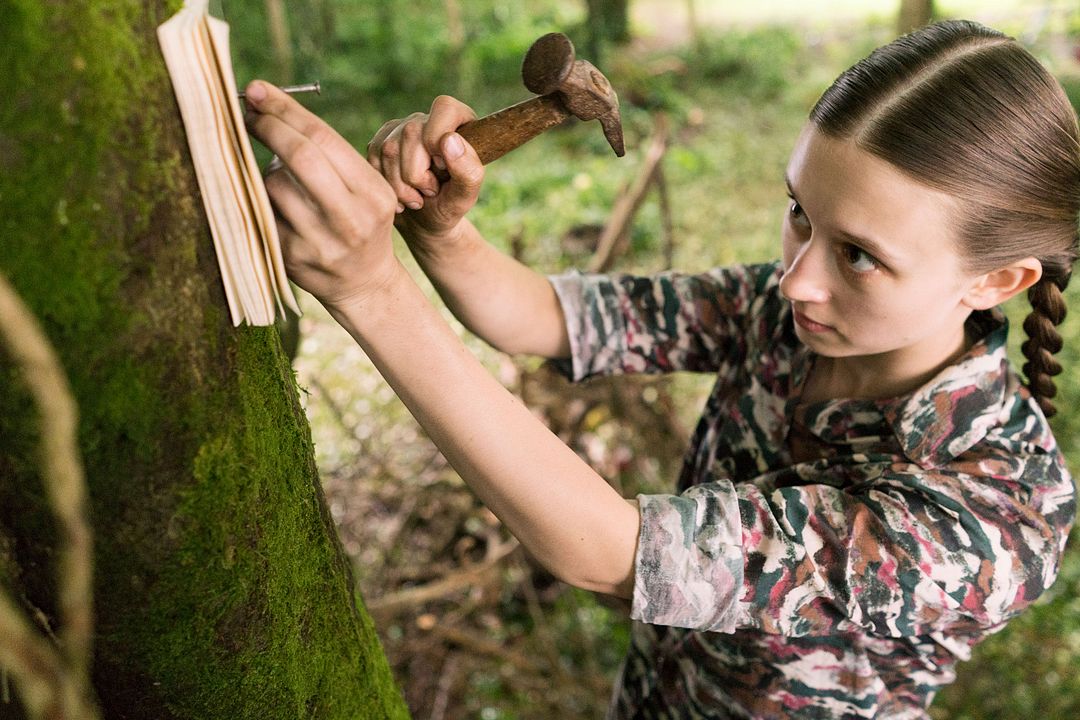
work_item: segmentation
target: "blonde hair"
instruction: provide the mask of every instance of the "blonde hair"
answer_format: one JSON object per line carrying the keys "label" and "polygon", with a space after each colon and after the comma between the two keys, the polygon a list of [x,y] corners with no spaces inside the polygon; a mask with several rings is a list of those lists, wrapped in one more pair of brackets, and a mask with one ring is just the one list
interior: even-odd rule
{"label": "blonde hair", "polygon": [[1048,418],[1056,412],[1051,400],[1057,392],[1053,379],[1062,369],[1053,356],[1063,347],[1057,328],[1066,315],[1063,293],[1078,255],[1080,204],[1080,138],[1076,114],[1058,81],[1014,39],[971,21],[949,21],[925,27],[883,46],[842,74],[816,103],[809,117],[820,131],[832,137],[852,140],[861,148],[890,163],[919,182],[950,194],[959,201],[956,226],[961,251],[971,271],[982,274],[1029,256],[1042,262],[1043,276],[1027,293],[1032,310],[1022,325],[1029,338],[1021,348],[1027,360],[1023,368],[1029,388]]}

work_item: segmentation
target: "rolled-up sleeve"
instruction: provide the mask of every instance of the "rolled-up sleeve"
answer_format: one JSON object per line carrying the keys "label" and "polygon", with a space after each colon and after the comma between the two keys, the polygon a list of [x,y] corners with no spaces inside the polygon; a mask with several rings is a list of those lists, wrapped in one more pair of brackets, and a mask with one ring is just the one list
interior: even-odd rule
{"label": "rolled-up sleeve", "polygon": [[638,495],[641,516],[631,617],[642,622],[732,633],[737,627],[736,607],[742,593],[744,557],[738,499],[732,483],[724,481],[693,487],[682,495]]}
{"label": "rolled-up sleeve", "polygon": [[754,483],[706,482],[678,495],[639,496],[641,523],[631,617],[645,622],[719,632],[748,627],[790,636],[833,634],[855,626],[879,635],[894,637],[922,635],[948,629],[986,630],[1000,625],[1035,600],[1053,582],[1075,510],[1071,481],[1056,463],[1047,458],[1029,464],[1029,473],[1047,473],[1043,487],[1057,487],[1036,504],[1008,485],[958,473],[887,472],[873,482],[846,489],[820,484],[763,489]]}
{"label": "rolled-up sleeve", "polygon": [[703,274],[664,273],[649,277],[626,275],[588,275],[575,272],[549,277],[562,306],[571,347],[571,359],[557,365],[573,381],[596,375],[669,372],[681,370],[722,373],[745,358],[748,344],[747,329],[755,312],[767,312],[757,300],[765,297],[763,290],[778,275],[776,265],[723,267]]}

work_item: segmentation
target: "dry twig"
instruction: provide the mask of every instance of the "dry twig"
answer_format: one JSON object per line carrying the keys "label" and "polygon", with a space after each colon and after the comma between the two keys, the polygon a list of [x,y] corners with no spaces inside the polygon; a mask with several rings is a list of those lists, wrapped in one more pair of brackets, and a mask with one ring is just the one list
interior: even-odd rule
{"label": "dry twig", "polygon": [[61,628],[59,652],[43,638],[36,634],[17,608],[5,595],[0,597],[0,662],[12,673],[29,712],[35,717],[97,718],[97,711],[90,699],[89,670],[93,629],[92,582],[92,536],[86,513],[86,486],[77,444],[77,410],[62,366],[36,319],[4,277],[0,276],[0,333],[40,412],[40,459],[46,494],[60,531],[60,555],[57,571]]}
{"label": "dry twig", "polygon": [[654,172],[654,182],[657,188],[662,227],[663,249],[662,253],[664,265],[663,269],[668,270],[672,268],[674,262],[675,240],[673,219],[669,192],[665,174],[662,165],[658,164]]}
{"label": "dry twig", "polygon": [[441,670],[436,690],[436,696],[428,720],[444,720],[450,700],[450,694],[456,678],[459,661],[458,655],[453,653],[448,655]]}
{"label": "dry twig", "polygon": [[533,580],[531,569],[527,562],[523,560],[519,563],[522,575],[520,586],[525,596],[527,605],[534,627],[533,633],[538,639],[553,673],[562,676],[568,675],[560,662],[560,655],[554,634],[543,611]]}
{"label": "dry twig", "polygon": [[656,179],[660,163],[666,152],[669,132],[666,116],[658,113],[655,117],[654,131],[639,172],[634,181],[626,191],[620,194],[613,207],[610,218],[604,228],[598,241],[596,250],[588,266],[588,271],[594,273],[607,271],[628,239],[632,220],[640,207],[650,187]]}
{"label": "dry twig", "polygon": [[499,643],[476,635],[462,628],[449,625],[436,624],[429,631],[446,641],[476,653],[493,657],[508,663],[518,669],[531,674],[538,674],[542,672],[542,668],[530,658]]}
{"label": "dry twig", "polygon": [[391,613],[403,608],[415,606],[444,597],[474,584],[498,568],[503,559],[519,547],[517,540],[511,539],[503,544],[483,563],[454,572],[438,580],[421,586],[400,591],[367,602],[367,608],[372,614]]}

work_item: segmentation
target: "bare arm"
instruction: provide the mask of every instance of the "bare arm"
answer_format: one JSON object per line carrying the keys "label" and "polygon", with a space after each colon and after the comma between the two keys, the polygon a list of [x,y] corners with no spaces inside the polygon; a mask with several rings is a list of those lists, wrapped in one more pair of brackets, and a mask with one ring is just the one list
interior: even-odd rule
{"label": "bare arm", "polygon": [[281,92],[260,82],[251,84],[246,95],[255,110],[248,122],[253,132],[282,159],[283,167],[267,176],[267,187],[279,215],[287,267],[292,280],[316,296],[354,337],[472,490],[554,575],[582,588],[628,597],[633,587],[633,565],[640,519],[635,505],[625,500],[533,416],[531,412],[495,380],[464,347],[392,253],[391,232],[396,196],[381,176],[324,123]]}
{"label": "bare arm", "polygon": [[478,496],[500,518],[533,555],[559,578],[583,588],[629,598],[632,587],[632,570],[639,520],[637,511],[531,414],[527,407],[500,385],[463,345],[401,267],[392,281],[351,303],[328,307],[336,320],[353,335],[450,462]]}
{"label": "bare arm", "polygon": [[[464,216],[475,204],[485,172],[474,150],[453,130],[476,116],[468,107],[448,96],[437,97],[429,114],[416,113],[404,119],[391,121],[381,128],[368,146],[368,161],[384,175],[398,198],[396,225],[421,266],[455,316],[473,332],[503,352],[533,354],[551,358],[568,357],[570,350],[561,307],[549,282],[544,277],[490,245]],[[441,185],[430,169],[434,162],[446,168],[451,179]]]}
{"label": "bare arm", "polygon": [[562,308],[551,284],[545,277],[487,243],[468,219],[463,219],[454,230],[455,238],[439,244],[410,244],[415,257],[453,314],[471,331],[497,349],[510,354],[528,354],[551,358],[569,358],[570,347]]}

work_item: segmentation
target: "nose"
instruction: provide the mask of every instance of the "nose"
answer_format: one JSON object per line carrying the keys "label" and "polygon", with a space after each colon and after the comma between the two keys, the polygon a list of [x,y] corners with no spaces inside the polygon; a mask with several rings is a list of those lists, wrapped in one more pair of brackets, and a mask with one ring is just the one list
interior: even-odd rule
{"label": "nose", "polygon": [[828,300],[826,264],[827,260],[823,243],[812,238],[796,243],[791,247],[785,249],[785,270],[780,282],[780,290],[783,297],[792,302],[822,303]]}

